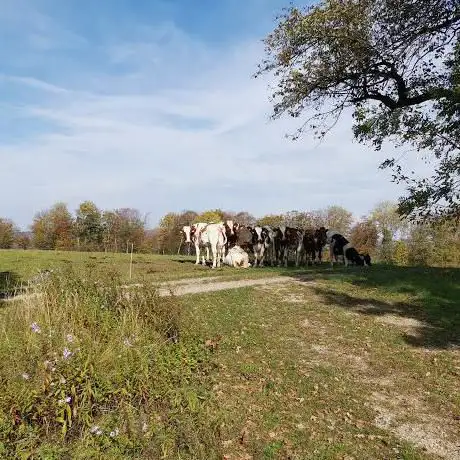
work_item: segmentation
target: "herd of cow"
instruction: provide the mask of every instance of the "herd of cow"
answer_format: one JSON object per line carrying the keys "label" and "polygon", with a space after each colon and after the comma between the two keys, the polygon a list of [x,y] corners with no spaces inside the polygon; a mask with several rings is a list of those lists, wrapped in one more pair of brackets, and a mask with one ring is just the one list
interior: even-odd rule
{"label": "herd of cow", "polygon": [[220,267],[221,263],[236,267],[246,268],[250,266],[248,252],[253,254],[253,267],[263,267],[266,260],[273,266],[288,266],[289,252],[294,252],[296,268],[302,263],[321,263],[323,249],[328,243],[331,263],[337,262],[340,256],[346,266],[350,264],[369,266],[371,262],[369,254],[360,254],[344,236],[337,232],[323,227],[316,229],[302,229],[285,226],[276,227],[262,226],[244,226],[229,220],[225,222],[211,223],[196,223],[182,228],[187,243],[194,244],[196,252],[196,264],[200,263],[201,248],[206,250],[206,258],[202,256],[203,266],[210,260],[210,248],[213,256],[212,268]]}

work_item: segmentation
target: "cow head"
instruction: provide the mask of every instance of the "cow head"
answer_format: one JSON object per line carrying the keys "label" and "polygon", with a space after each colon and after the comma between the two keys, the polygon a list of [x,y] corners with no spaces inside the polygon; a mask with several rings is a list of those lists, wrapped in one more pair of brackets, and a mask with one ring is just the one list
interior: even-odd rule
{"label": "cow head", "polygon": [[252,243],[255,244],[260,244],[264,243],[264,233],[262,227],[257,226],[253,228],[251,228],[252,238]]}
{"label": "cow head", "polygon": [[284,226],[280,226],[276,231],[278,239],[282,241],[282,242],[286,241],[286,232],[287,228]]}
{"label": "cow head", "polygon": [[264,243],[267,248],[272,242],[274,235],[274,234],[273,230],[269,227],[262,227],[262,231]]}
{"label": "cow head", "polygon": [[318,246],[318,247],[322,247],[326,245],[328,239],[327,235],[328,229],[327,229],[323,226],[321,226],[321,227],[315,230],[314,234],[315,242]]}
{"label": "cow head", "polygon": [[360,254],[360,256],[362,259],[364,263],[364,265],[371,266],[371,259],[370,255],[366,253],[367,254]]}
{"label": "cow head", "polygon": [[235,234],[236,226],[236,224],[232,221],[234,220],[227,220],[225,223],[225,227],[228,234],[232,236]]}
{"label": "cow head", "polygon": [[191,231],[192,227],[190,226],[183,226],[182,228],[182,232],[185,234],[186,242],[187,243],[191,243]]}

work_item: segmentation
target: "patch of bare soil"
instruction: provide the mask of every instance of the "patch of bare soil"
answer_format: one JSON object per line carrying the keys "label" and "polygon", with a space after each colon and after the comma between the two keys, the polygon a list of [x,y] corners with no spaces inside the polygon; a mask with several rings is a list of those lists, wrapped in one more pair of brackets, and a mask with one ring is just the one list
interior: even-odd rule
{"label": "patch of bare soil", "polygon": [[412,396],[393,395],[389,396],[375,391],[371,396],[369,405],[377,412],[374,423],[378,427],[389,431],[398,437],[417,446],[425,450],[429,453],[451,460],[460,460],[460,437],[455,441],[451,441],[456,437],[454,433],[449,433],[445,428],[447,424],[441,417],[435,416],[424,406],[423,402]]}
{"label": "patch of bare soil", "polygon": [[181,284],[174,288],[170,287],[169,288],[165,287],[160,288],[159,293],[160,296],[195,294],[202,293],[253,286],[266,286],[276,284],[280,284],[294,282],[291,278],[283,276],[279,276],[277,277],[254,279],[247,279],[228,281],[222,281],[205,284],[193,282],[193,284]]}
{"label": "patch of bare soil", "polygon": [[397,316],[388,314],[376,318],[378,321],[385,324],[392,325],[402,328],[407,329],[416,329],[428,326],[421,321],[414,318],[410,318]]}

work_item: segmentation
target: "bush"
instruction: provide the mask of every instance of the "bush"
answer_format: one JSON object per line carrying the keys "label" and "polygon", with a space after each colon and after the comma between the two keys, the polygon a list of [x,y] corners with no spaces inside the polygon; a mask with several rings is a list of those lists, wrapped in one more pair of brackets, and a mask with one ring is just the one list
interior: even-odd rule
{"label": "bush", "polygon": [[402,266],[406,266],[408,265],[409,257],[409,252],[407,244],[403,241],[395,241],[393,247],[393,251],[392,260],[395,265]]}
{"label": "bush", "polygon": [[70,272],[51,275],[38,295],[8,306],[0,312],[0,379],[2,386],[0,397],[0,458],[91,458],[104,451],[105,458],[217,458],[219,451],[218,423],[210,394],[212,364],[207,350],[198,338],[189,333],[181,322],[179,301],[174,297],[160,298],[152,286],[126,292],[116,275],[109,274],[106,279],[92,280],[88,271],[86,278]]}

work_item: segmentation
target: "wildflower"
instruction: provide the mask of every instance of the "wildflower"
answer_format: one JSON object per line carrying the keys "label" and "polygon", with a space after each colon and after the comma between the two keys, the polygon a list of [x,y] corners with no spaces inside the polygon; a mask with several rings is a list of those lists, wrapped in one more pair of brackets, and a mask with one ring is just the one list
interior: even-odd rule
{"label": "wildflower", "polygon": [[142,431],[145,432],[148,430],[148,426],[146,422],[144,422],[142,426]]}
{"label": "wildflower", "polygon": [[98,425],[94,425],[90,430],[90,431],[92,434],[101,435],[103,433],[99,426]]}
{"label": "wildflower", "polygon": [[70,343],[71,343],[75,340],[74,339],[73,335],[69,334],[66,335],[66,340]]}
{"label": "wildflower", "polygon": [[115,428],[115,430],[110,432],[110,437],[114,437],[118,436],[119,432],[119,429],[117,428]]}
{"label": "wildflower", "polygon": [[22,377],[24,380],[29,380],[30,377],[28,373],[24,373],[23,372]]}
{"label": "wildflower", "polygon": [[63,354],[63,358],[67,360],[69,358],[74,354],[66,347],[65,349],[64,347]]}
{"label": "wildflower", "polygon": [[125,338],[123,342],[126,347],[131,347],[132,345],[132,344],[128,338]]}
{"label": "wildflower", "polygon": [[58,401],[58,404],[61,405],[65,403],[69,404],[71,401],[71,397],[69,396],[65,398]]}
{"label": "wildflower", "polygon": [[39,325],[35,322],[34,321],[31,325],[31,328],[33,332],[37,333],[41,333],[41,329]]}

